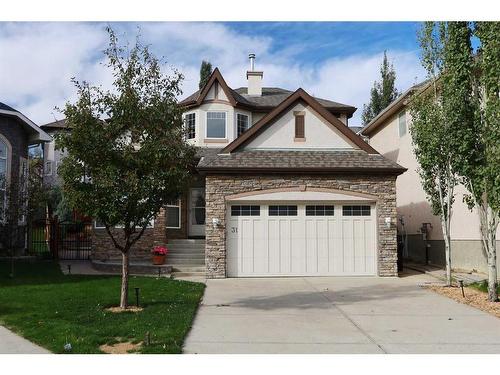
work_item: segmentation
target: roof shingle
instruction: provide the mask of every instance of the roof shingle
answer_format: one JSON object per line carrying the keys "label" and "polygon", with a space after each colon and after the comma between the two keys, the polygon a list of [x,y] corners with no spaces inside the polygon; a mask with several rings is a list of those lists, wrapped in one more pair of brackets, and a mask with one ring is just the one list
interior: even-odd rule
{"label": "roof shingle", "polygon": [[219,154],[215,152],[205,155],[200,161],[197,168],[202,171],[217,171],[236,172],[255,171],[260,173],[281,171],[300,172],[354,172],[402,174],[406,169],[379,154],[369,154],[363,151],[326,151],[306,150],[302,151],[296,150],[243,150],[227,154]]}

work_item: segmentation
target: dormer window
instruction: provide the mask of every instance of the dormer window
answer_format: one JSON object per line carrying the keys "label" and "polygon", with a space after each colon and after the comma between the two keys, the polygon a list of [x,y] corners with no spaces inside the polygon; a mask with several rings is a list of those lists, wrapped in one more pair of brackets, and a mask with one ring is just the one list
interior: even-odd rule
{"label": "dormer window", "polygon": [[249,127],[249,116],[244,114],[237,114],[237,137],[241,136]]}
{"label": "dormer window", "polygon": [[207,112],[206,131],[206,138],[211,138],[222,139],[226,138],[226,112]]}
{"label": "dormer window", "polygon": [[195,118],[195,113],[187,113],[185,117],[185,122],[187,135],[187,139],[194,139],[196,134],[195,127],[196,123]]}
{"label": "dormer window", "polygon": [[304,141],[305,139],[305,112],[303,111],[294,111],[295,121],[295,141]]}

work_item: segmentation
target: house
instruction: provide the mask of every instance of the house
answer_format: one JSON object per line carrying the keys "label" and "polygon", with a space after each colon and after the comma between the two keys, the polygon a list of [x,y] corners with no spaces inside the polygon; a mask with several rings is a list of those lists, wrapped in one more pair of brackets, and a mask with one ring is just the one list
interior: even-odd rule
{"label": "house", "polygon": [[[313,97],[300,88],[294,92],[274,87],[263,87],[263,72],[254,69],[255,56],[250,54],[250,68],[246,74],[249,86],[233,89],[229,87],[218,69],[214,70],[205,86],[179,103],[183,107],[188,141],[198,147],[195,181],[179,200],[168,205],[162,210],[137,244],[134,257],[149,258],[152,245],[167,243],[170,251],[167,262],[179,269],[187,265],[199,265],[209,278],[275,276],[375,275],[397,277],[396,198],[396,177],[405,171],[403,167],[381,155],[347,126],[356,108],[329,100]],[[97,262],[120,257],[101,225],[95,222],[92,258]]]}
{"label": "house", "polygon": [[40,126],[45,132],[51,136],[52,140],[43,144],[43,152],[44,168],[43,172],[44,176],[43,178],[45,186],[51,186],[60,185],[61,181],[58,175],[58,168],[61,161],[64,157],[65,153],[55,148],[57,134],[63,132],[70,131],[66,125],[65,120],[61,119]]}
{"label": "house", "polygon": [[19,253],[26,248],[26,212],[25,208],[29,166],[28,165],[28,150],[29,146],[50,141],[51,137],[22,113],[3,103],[0,103],[0,247],[0,251],[12,249]]}
{"label": "house", "polygon": [[[399,176],[396,181],[397,197],[398,231],[405,248],[405,257],[413,261],[441,266],[445,266],[444,245],[443,234],[439,217],[433,214],[422,187],[418,171],[418,163],[414,155],[410,132],[411,120],[408,106],[413,96],[427,86],[424,82],[413,86],[406,91],[363,128],[360,134],[368,139],[369,144],[387,158],[407,168],[407,172]],[[482,252],[482,244],[479,229],[479,219],[476,210],[471,211],[463,201],[463,196],[468,193],[464,186],[460,185],[455,190],[455,199],[451,222],[451,262],[454,269],[470,271],[475,270],[487,272],[487,264]],[[497,233],[497,239],[500,234],[500,229]],[[496,266],[500,266],[500,258]]]}

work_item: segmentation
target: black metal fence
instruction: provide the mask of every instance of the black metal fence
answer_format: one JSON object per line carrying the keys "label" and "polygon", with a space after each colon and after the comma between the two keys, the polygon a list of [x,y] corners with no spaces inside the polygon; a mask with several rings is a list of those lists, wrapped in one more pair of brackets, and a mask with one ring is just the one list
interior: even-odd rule
{"label": "black metal fence", "polygon": [[28,248],[30,254],[46,258],[62,259],[81,260],[89,259],[91,253],[92,243],[92,223],[88,222],[59,222],[55,220],[39,220],[31,223],[28,238]]}

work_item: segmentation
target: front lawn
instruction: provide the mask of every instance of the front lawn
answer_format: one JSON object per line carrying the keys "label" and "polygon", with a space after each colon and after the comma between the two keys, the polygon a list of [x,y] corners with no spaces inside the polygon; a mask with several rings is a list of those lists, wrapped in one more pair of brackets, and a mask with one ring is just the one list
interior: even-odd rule
{"label": "front lawn", "polygon": [[10,262],[0,261],[0,323],[31,341],[56,353],[65,353],[64,345],[69,342],[72,347],[71,353],[100,353],[99,346],[119,342],[129,342],[136,343],[144,341],[148,331],[150,335],[150,345],[142,345],[138,352],[145,353],[181,353],[184,339],[190,328],[204,289],[205,284],[150,277],[130,277],[129,303],[135,305],[134,287],[140,287],[140,303],[144,310],[140,312],[111,313],[104,309],[119,304],[120,276],[99,276],[63,275],[57,263],[48,261],[33,263],[16,262],[14,279],[9,278],[10,270]]}

